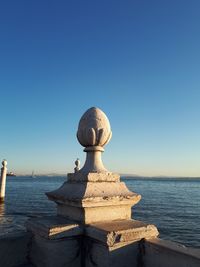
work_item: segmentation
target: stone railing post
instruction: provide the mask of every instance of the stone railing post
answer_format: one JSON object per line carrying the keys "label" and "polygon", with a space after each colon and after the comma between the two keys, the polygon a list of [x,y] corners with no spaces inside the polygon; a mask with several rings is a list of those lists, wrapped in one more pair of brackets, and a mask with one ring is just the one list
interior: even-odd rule
{"label": "stone railing post", "polygon": [[139,266],[138,257],[138,242],[144,238],[153,238],[157,236],[158,232],[156,226],[132,219],[131,207],[138,203],[141,198],[139,194],[130,191],[124,182],[120,180],[120,175],[109,171],[104,165],[101,157],[104,150],[104,146],[110,141],[112,134],[110,123],[105,113],[98,108],[92,107],[85,112],[81,118],[78,127],[77,136],[79,143],[83,146],[86,153],[86,161],[81,169],[79,158],[75,162],[74,173],[69,173],[67,181],[59,188],[51,192],[46,193],[49,199],[53,201],[57,204],[57,216],[49,216],[45,218],[40,218],[30,219],[27,224],[27,228],[34,235],[30,258],[34,266],[39,267],[60,267],[64,266],[73,267],[124,267]]}
{"label": "stone railing post", "polygon": [[[84,113],[79,122],[77,134],[77,138],[79,142],[84,148],[84,152],[86,152],[86,158],[84,166],[79,171],[79,167],[75,169],[75,173],[69,173],[67,182],[63,184],[60,188],[52,192],[47,193],[48,198],[56,202],[58,215],[86,224],[90,223],[106,221],[131,219],[131,206],[135,205],[140,200],[141,196],[132,192],[126,187],[125,183],[120,181],[120,176],[107,170],[104,165],[102,159],[102,154],[104,151],[104,146],[110,141],[112,134],[110,123],[105,113],[98,108],[92,107]],[[79,160],[75,163],[79,166]]]}
{"label": "stone railing post", "polygon": [[4,160],[2,162],[3,167],[1,169],[1,174],[0,189],[0,203],[3,202],[4,202],[5,196],[6,179],[7,171],[7,162],[8,161]]}

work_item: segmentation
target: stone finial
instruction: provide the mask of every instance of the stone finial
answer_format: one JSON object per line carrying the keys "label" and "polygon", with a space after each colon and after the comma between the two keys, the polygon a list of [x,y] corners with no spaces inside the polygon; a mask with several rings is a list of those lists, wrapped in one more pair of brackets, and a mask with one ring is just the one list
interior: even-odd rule
{"label": "stone finial", "polygon": [[2,162],[2,166],[5,167],[7,166],[7,161],[4,159]]}
{"label": "stone finial", "polygon": [[80,144],[85,147],[84,151],[87,152],[86,162],[80,172],[86,174],[93,172],[97,172],[99,173],[104,172],[108,172],[103,165],[101,157],[101,153],[104,151],[103,147],[108,143],[111,138],[112,134],[110,124],[108,119],[104,112],[98,108],[92,107],[85,112],[81,118],[78,126],[77,137]]}
{"label": "stone finial", "polygon": [[112,220],[123,220],[131,218],[131,206],[135,205],[140,200],[141,196],[132,192],[126,187],[125,183],[120,181],[120,175],[108,171],[104,166],[101,157],[103,150],[104,152],[103,146],[108,143],[111,137],[111,129],[109,121],[104,112],[97,108],[93,107],[86,111],[80,120],[78,128],[77,137],[81,145],[85,147],[84,151],[86,152],[86,160],[83,167],[79,171],[79,160],[75,162],[75,173],[69,173],[67,181],[58,189],[47,193],[48,198],[57,203],[57,214],[86,224],[97,222]]}
{"label": "stone finial", "polygon": [[98,108],[94,107],[91,107],[93,108],[88,109],[83,115],[80,120],[78,128],[77,137],[79,142],[82,146],[86,147],[86,152],[88,147],[102,147],[106,145],[109,141],[111,138],[112,134],[110,124],[108,119],[104,112]]}
{"label": "stone finial", "polygon": [[80,161],[78,157],[75,162],[75,166],[74,171],[75,173],[79,171],[80,169]]}

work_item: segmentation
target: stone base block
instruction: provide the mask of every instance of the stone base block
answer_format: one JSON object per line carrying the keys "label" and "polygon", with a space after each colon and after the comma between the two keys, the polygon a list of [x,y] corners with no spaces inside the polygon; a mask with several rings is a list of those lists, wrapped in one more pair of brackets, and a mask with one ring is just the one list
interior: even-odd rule
{"label": "stone base block", "polygon": [[155,226],[146,224],[142,222],[134,220],[118,220],[107,222],[95,223],[87,225],[80,225],[70,220],[60,217],[48,217],[29,220],[27,224],[28,230],[32,232],[33,237],[31,246],[30,247],[30,258],[33,265],[37,267],[83,267],[130,267],[139,266],[138,263],[140,260],[140,253],[138,245],[141,239],[155,238],[158,234],[157,228]]}
{"label": "stone base block", "polygon": [[55,216],[47,216],[40,218],[36,218],[28,220],[26,224],[27,230],[46,239],[57,239],[74,236],[78,236],[82,234],[83,230],[80,225],[76,222],[63,217]]}
{"label": "stone base block", "polygon": [[76,173],[68,173],[68,181],[71,182],[91,182],[119,182],[120,180],[120,175],[115,173],[109,172],[91,172],[86,174],[82,173],[80,171]]}
{"label": "stone base block", "polygon": [[65,266],[72,267],[80,267],[81,265],[82,231],[81,227],[75,223],[64,218],[56,217],[48,217],[44,218],[31,219],[27,223],[27,229],[31,232],[33,236],[32,243],[30,249],[30,260],[33,265],[37,267],[61,267]]}
{"label": "stone base block", "polygon": [[85,248],[87,253],[86,252],[85,259],[85,265],[83,266],[90,267],[136,267],[141,266],[138,264],[139,260],[139,242],[129,243],[124,242],[122,246],[116,246],[110,247],[102,243],[97,241],[90,238],[88,238],[84,241],[86,242]]}
{"label": "stone base block", "polygon": [[98,223],[90,225],[86,228],[87,241],[86,244],[86,251],[88,252],[86,256],[86,265],[84,266],[91,267],[129,267],[140,266],[140,252],[139,243],[141,239],[147,239],[156,237],[158,234],[157,228],[153,225],[149,225],[139,221],[133,220],[123,220],[121,221],[116,221],[104,223]]}
{"label": "stone base block", "polygon": [[33,239],[30,257],[31,262],[34,266],[39,267],[61,267],[65,266],[70,267],[80,267],[81,265],[81,249],[80,251],[81,246],[80,245],[81,239],[77,237],[71,238],[67,238],[55,240],[48,240],[42,237],[35,235]]}
{"label": "stone base block", "polygon": [[154,225],[150,225],[140,221],[134,220],[118,220],[109,222],[102,223],[90,224],[86,229],[86,235],[103,243],[110,247],[111,247],[118,244],[123,245],[123,242],[127,243],[128,242],[134,242],[140,240],[144,238],[147,239],[155,237],[157,237],[159,233],[157,229]]}
{"label": "stone base block", "polygon": [[69,218],[73,218],[74,220],[88,224],[95,223],[101,221],[122,220],[129,220],[131,217],[131,206],[129,205],[108,206],[100,207],[80,207],[68,206],[60,204],[58,204],[57,209],[57,211],[58,215]]}

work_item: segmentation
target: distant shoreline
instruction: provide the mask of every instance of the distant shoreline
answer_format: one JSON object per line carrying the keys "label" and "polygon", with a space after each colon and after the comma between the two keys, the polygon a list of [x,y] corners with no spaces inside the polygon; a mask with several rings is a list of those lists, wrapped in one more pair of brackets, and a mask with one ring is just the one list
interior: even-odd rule
{"label": "distant shoreline", "polygon": [[[124,174],[120,174],[120,177],[123,179],[131,180],[138,179],[171,179],[198,179],[196,180],[200,179],[200,177],[190,176],[150,176],[132,175],[134,176]],[[67,177],[67,174],[37,174],[36,173],[35,178],[44,177],[52,178],[61,177]],[[17,179],[17,177],[29,177],[30,179],[32,178],[31,175],[23,175],[17,174],[14,178]],[[10,179],[11,177],[13,178],[12,176],[8,176]]]}
{"label": "distant shoreline", "polygon": [[121,176],[121,178],[126,179],[164,179],[162,180],[167,179],[200,179],[200,177],[190,177],[184,176],[186,177],[176,176],[128,176],[125,175]]}

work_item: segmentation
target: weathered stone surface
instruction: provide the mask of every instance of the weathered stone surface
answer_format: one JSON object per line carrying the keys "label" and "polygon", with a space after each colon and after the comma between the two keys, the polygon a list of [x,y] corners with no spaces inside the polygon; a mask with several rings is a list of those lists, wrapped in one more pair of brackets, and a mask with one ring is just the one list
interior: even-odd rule
{"label": "weathered stone surface", "polygon": [[0,266],[3,267],[7,267],[22,266],[26,264],[28,264],[28,255],[29,251],[28,248],[31,242],[31,237],[30,233],[22,232],[17,232],[15,233],[9,234],[5,236],[0,238]]}
{"label": "weathered stone surface", "polygon": [[73,219],[78,221],[81,223],[88,224],[98,222],[110,221],[115,220],[123,220],[130,219],[131,217],[131,213],[130,204],[128,205],[122,205],[95,207],[83,207],[85,208],[72,207],[68,205],[61,205],[59,204],[57,208],[58,215],[63,216],[69,218],[73,218]]}
{"label": "weathered stone surface", "polygon": [[31,261],[35,267],[62,267],[64,266],[69,267],[81,267],[81,240],[82,239],[77,236],[73,237],[68,237],[51,240],[41,237],[38,235],[34,235],[32,242],[30,257]]}
{"label": "weathered stone surface", "polygon": [[112,134],[110,124],[108,119],[104,112],[98,108],[92,107],[85,112],[81,118],[79,124],[77,133],[77,137],[80,144],[85,147],[84,151],[87,152],[86,160],[84,166],[79,172],[85,175],[92,172],[108,172],[104,166],[101,157],[101,153],[104,151],[103,146],[108,143],[111,138]]}
{"label": "weathered stone surface", "polygon": [[35,218],[29,219],[26,224],[27,230],[30,231],[35,234],[45,238],[48,239],[57,239],[66,237],[75,236],[81,235],[83,231],[80,225],[75,222],[71,221],[73,220],[68,220],[65,218],[57,216],[47,216],[49,217]]}
{"label": "weathered stone surface", "polygon": [[97,223],[89,225],[86,228],[85,235],[87,236],[86,245],[88,253],[85,266],[90,267],[137,267],[142,266],[140,260],[140,255],[141,253],[139,244],[141,239],[146,238],[150,238],[155,237],[159,234],[155,226],[146,224],[142,222],[134,220],[122,220],[120,221],[115,221],[103,223]]}
{"label": "weathered stone surface", "polygon": [[[64,203],[68,204],[71,202],[73,202],[75,206],[83,207],[87,206],[88,207],[95,206],[110,205],[109,202],[111,200],[116,201],[116,206],[127,200],[130,202],[132,201],[133,205],[137,203],[140,200],[141,196],[128,190],[124,182],[97,182],[77,183],[73,183],[65,182],[60,188],[54,191],[47,193],[46,194],[50,200],[53,200],[59,203]],[[114,205],[114,203],[111,204]]]}
{"label": "weathered stone surface", "polygon": [[80,172],[75,172],[77,173],[69,173],[68,176],[68,181],[71,182],[119,182],[120,180],[120,175],[115,173],[109,172],[89,172],[91,173],[84,174]]}
{"label": "weathered stone surface", "polygon": [[108,143],[110,139],[112,134],[110,124],[108,119],[104,112],[98,108],[94,107],[88,109],[83,115],[80,120],[78,128],[77,135],[78,140],[82,146],[86,147],[95,146],[103,146],[107,143]]}
{"label": "weathered stone surface", "polygon": [[142,245],[141,254],[143,265],[149,267],[180,267],[178,266],[185,267],[199,267],[200,265],[200,250],[195,250],[191,248],[188,248],[180,244],[174,242],[163,240],[156,238],[148,240],[145,240]]}
{"label": "weathered stone surface", "polygon": [[85,247],[87,252],[85,259],[85,265],[82,266],[91,267],[140,267],[138,264],[138,255],[139,251],[138,246],[138,242],[130,243],[126,243],[126,245],[119,247],[115,246],[111,247],[105,245],[101,242],[88,238],[86,241]]}
{"label": "weathered stone surface", "polygon": [[143,222],[135,220],[122,220],[120,221],[115,221],[102,223],[98,223],[89,225],[86,229],[86,235],[102,242],[107,245],[111,247],[117,244],[123,245],[123,243],[132,242],[134,242],[140,240],[144,238],[148,239],[149,238],[157,237],[159,233],[158,232],[157,228],[153,225],[149,225]]}
{"label": "weathered stone surface", "polygon": [[30,257],[31,261],[35,266],[40,267],[61,267],[65,266],[74,267],[81,267],[81,258],[82,238],[83,230],[81,226],[74,222],[61,217],[55,216],[47,216],[49,217],[38,218],[32,219],[27,222],[27,228],[33,235],[31,247]]}
{"label": "weathered stone surface", "polygon": [[131,217],[131,206],[135,205],[139,201],[141,196],[128,190],[124,182],[89,182],[85,183],[81,182],[74,183],[70,182],[65,182],[59,189],[49,193],[47,193],[48,198],[56,202],[58,206],[57,207],[57,211],[59,215],[81,222],[86,223],[105,221],[111,220],[130,219]]}

